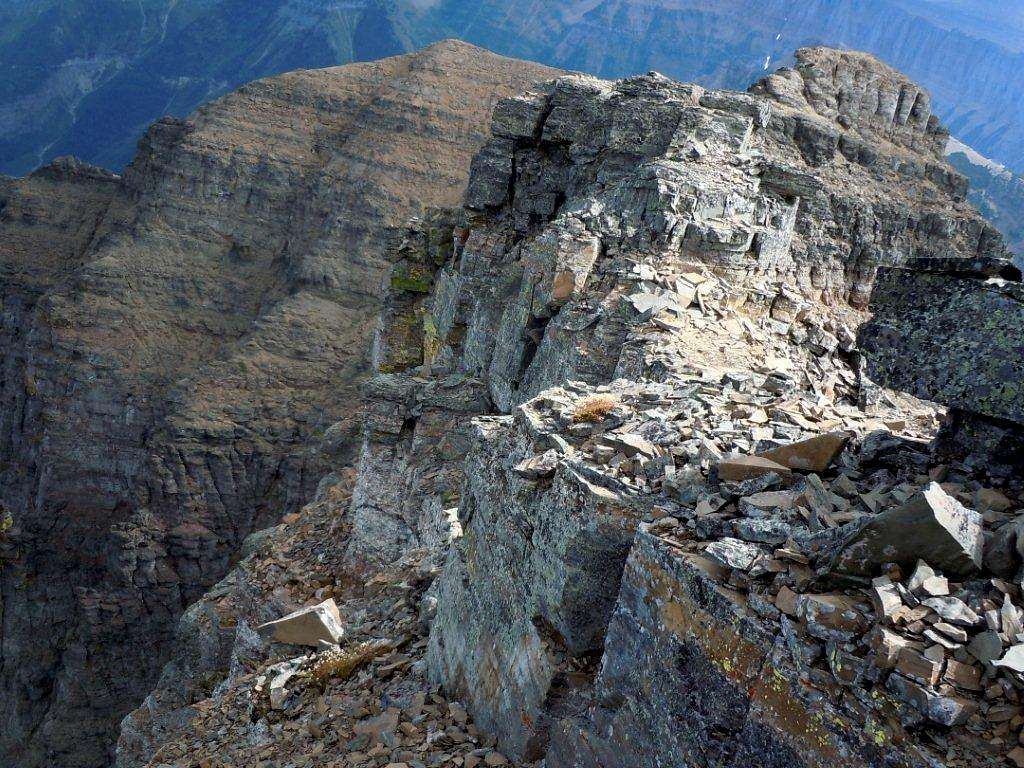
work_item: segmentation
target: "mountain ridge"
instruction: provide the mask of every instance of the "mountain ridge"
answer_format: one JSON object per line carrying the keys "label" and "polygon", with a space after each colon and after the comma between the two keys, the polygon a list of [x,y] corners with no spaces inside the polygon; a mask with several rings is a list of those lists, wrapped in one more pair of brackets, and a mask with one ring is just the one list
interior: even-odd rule
{"label": "mountain ridge", "polygon": [[[743,88],[768,67],[785,63],[789,52],[805,45],[827,44],[872,52],[929,87],[946,122],[958,138],[1019,171],[1024,169],[1020,126],[1024,105],[1012,85],[1024,75],[1024,54],[949,26],[937,27],[931,5],[917,13],[897,0],[844,0],[840,2],[776,0],[753,5],[747,0],[731,0],[711,6],[703,0],[662,0],[641,4],[621,0],[579,1],[555,9],[542,1],[517,14],[508,0],[415,2],[408,0],[365,0],[312,4],[296,0],[261,0],[242,9],[235,0],[222,0],[208,7],[195,1],[150,0],[135,14],[110,1],[108,11],[81,20],[72,4],[40,3],[35,24],[22,23],[21,34],[0,45],[0,69],[11,73],[6,90],[0,87],[0,123],[9,126],[0,135],[0,172],[24,173],[54,155],[74,154],[94,163],[117,168],[127,161],[143,128],[166,112],[182,117],[203,101],[256,78],[290,69],[328,66],[399,53],[453,36],[508,55],[611,78],[655,69],[677,78],[717,87]],[[103,18],[104,27],[88,26],[92,18]],[[990,19],[998,12],[980,9]]]}
{"label": "mountain ridge", "polygon": [[[867,55],[812,47],[744,92],[708,89],[652,73],[611,82],[584,75],[564,75],[497,104],[489,141],[474,158],[463,204],[413,218],[389,244],[394,267],[376,329],[357,465],[326,478],[312,504],[249,541],[240,565],[187,613],[159,686],[123,725],[118,754],[120,768],[198,764],[211,752],[230,764],[409,766],[628,768],[650,765],[779,768],[994,765],[1024,756],[1004,716],[1024,686],[1024,675],[984,669],[984,660],[1021,653],[1019,591],[992,574],[1020,574],[1020,468],[1024,394],[1005,370],[1019,365],[1024,289],[999,236],[965,200],[967,183],[942,159],[947,137],[921,87]],[[296,631],[319,613],[343,616],[344,635],[323,643],[322,621],[302,638],[273,631],[283,622]],[[950,406],[942,433],[943,408],[879,386],[887,381]]]}
{"label": "mountain ridge", "polygon": [[225,573],[244,537],[309,499],[332,457],[352,456],[358,387],[367,367],[374,316],[388,265],[384,248],[389,231],[428,204],[455,204],[464,189],[469,161],[488,133],[491,104],[554,71],[490,54],[464,43],[439,43],[417,54],[326,70],[297,72],[249,84],[183,120],[164,118],[151,127],[122,177],[66,159],[22,179],[0,179],[0,271],[4,318],[0,483],[14,522],[1,555],[0,753],[18,765],[103,766],[111,755],[117,723],[154,684],[177,616]]}

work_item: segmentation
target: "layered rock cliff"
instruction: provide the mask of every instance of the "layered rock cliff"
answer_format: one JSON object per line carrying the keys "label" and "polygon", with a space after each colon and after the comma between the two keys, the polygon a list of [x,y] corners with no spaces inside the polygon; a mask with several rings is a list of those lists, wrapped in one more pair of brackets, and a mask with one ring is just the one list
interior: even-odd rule
{"label": "layered rock cliff", "polygon": [[[464,190],[470,158],[485,140],[492,103],[552,74],[550,69],[493,56],[463,44],[443,43],[414,55],[344,68],[292,74],[251,84],[183,120],[164,120],[151,127],[123,178],[63,160],[0,188],[0,214],[4,317],[2,494],[13,523],[5,538],[0,584],[0,751],[7,765],[101,766],[109,762],[118,720],[151,689],[167,656],[176,617],[225,574],[244,537],[307,501],[332,460],[352,454],[357,412],[356,388],[367,360],[381,284],[388,267],[386,232],[429,205],[454,205]],[[312,451],[332,424],[328,451]]]}
{"label": "layered rock cliff", "polygon": [[[167,662],[147,699],[123,721],[118,765],[932,766],[1018,763],[1024,627],[1017,489],[995,463],[975,460],[990,444],[960,435],[932,451],[943,410],[871,382],[890,353],[894,378],[883,382],[1010,422],[1017,416],[1016,392],[993,405],[931,360],[918,383],[903,368],[914,340],[948,341],[968,356],[964,335],[1015,309],[1019,274],[999,236],[966,201],[967,185],[942,159],[946,138],[925,91],[865,54],[816,49],[742,93],[684,85],[655,74],[612,82],[567,75],[522,89],[494,109],[489,138],[470,163],[463,205],[426,197],[388,175],[352,190],[352,176],[314,165],[286,208],[320,223],[318,238],[293,236],[269,260],[251,232],[274,201],[248,194],[239,213],[215,162],[199,164],[209,188],[160,159],[185,146],[185,157],[218,157],[216,135],[166,122],[150,138],[124,182],[78,169],[105,182],[96,200],[110,210],[95,236],[46,208],[52,226],[67,229],[68,250],[87,237],[114,247],[131,227],[166,244],[183,220],[142,203],[158,190],[182,190],[173,205],[187,223],[200,221],[196,189],[230,238],[229,298],[250,298],[244,263],[265,264],[266,282],[244,340],[175,352],[179,361],[213,350],[265,375],[240,387],[229,367],[204,365],[162,390],[158,357],[143,346],[131,402],[104,399],[114,374],[64,383],[70,416],[119,406],[124,422],[82,443],[81,461],[117,456],[103,478],[111,510],[16,506],[12,535],[3,534],[5,654],[9,635],[26,647],[22,600],[58,593],[40,606],[59,611],[62,585],[101,575],[77,591],[82,620],[65,641],[57,695],[31,742],[25,765],[43,758],[42,741],[78,715],[68,705],[126,691],[91,684],[86,672],[126,675],[100,659],[129,659],[138,678],[156,678],[156,662],[125,655],[123,648],[158,647]],[[46,339],[112,328],[115,265],[138,286],[185,287],[214,266],[191,257],[201,239],[152,265],[154,272],[127,270],[128,259],[88,261],[51,311],[46,291],[29,318],[33,329],[50,316],[75,321],[46,325]],[[940,311],[892,335],[892,347],[856,344],[870,304],[882,325],[923,299],[914,281],[937,283],[965,309],[961,325]],[[365,229],[298,202],[338,198],[377,207],[381,186],[418,215],[404,227]],[[305,605],[338,614],[343,631],[295,646],[259,626]],[[41,503],[53,492],[62,431],[26,441]],[[348,312],[337,324],[270,324],[274,308],[330,298]],[[91,546],[57,579],[46,561],[62,531]],[[56,347],[25,343],[20,359],[43,394]],[[364,107],[377,126],[391,90],[419,92],[385,76]],[[130,430],[149,402],[168,401],[140,444]],[[423,55],[468,66],[484,55],[452,45]],[[382,306],[361,277],[392,264]],[[76,297],[106,297],[85,322],[66,309]],[[80,527],[111,514],[117,525],[91,542]],[[169,619],[214,579],[227,575],[181,615],[172,640]],[[119,631],[126,643],[97,642],[88,627]],[[285,414],[274,374],[296,385]],[[146,312],[135,328],[158,329],[169,313]],[[366,343],[373,376],[359,377],[358,343]],[[318,491],[278,527],[254,531]],[[358,334],[350,328],[359,312],[381,310]],[[324,388],[303,386],[302,371],[331,378]],[[105,347],[75,370],[118,358]]]}
{"label": "layered rock cliff", "polygon": [[[857,584],[829,577],[829,557],[875,513],[895,508],[936,468],[919,439],[935,434],[935,411],[879,392],[861,375],[854,335],[880,266],[962,263],[1013,272],[1000,238],[966,203],[965,181],[941,161],[946,137],[920,88],[867,56],[817,49],[799,52],[797,69],[779,71],[744,94],[681,85],[654,75],[611,83],[572,76],[497,107],[492,139],[475,160],[463,212],[429,219],[406,235],[395,277],[418,274],[416,286],[395,278],[376,344],[379,375],[372,384],[346,554],[352,567],[367,568],[434,540],[436,513],[452,505],[458,478],[449,460],[469,446],[457,519],[461,536],[428,599],[433,618],[426,658],[428,679],[465,703],[476,724],[510,760],[555,766],[716,765],[931,765],[938,759],[1001,760],[998,719],[982,718],[972,674],[981,675],[976,657],[935,631],[925,677],[914,669],[924,622],[896,638],[909,650],[894,664],[866,653],[872,624],[890,619],[858,598]],[[969,469],[956,464],[958,494],[978,486]],[[466,435],[466,413],[476,406],[480,414]],[[998,650],[1017,639],[1009,628]]]}

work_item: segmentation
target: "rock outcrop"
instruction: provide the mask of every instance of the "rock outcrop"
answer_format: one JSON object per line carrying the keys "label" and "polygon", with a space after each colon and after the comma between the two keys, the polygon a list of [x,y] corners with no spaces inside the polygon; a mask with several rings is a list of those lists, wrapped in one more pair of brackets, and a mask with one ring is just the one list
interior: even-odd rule
{"label": "rock outcrop", "polygon": [[[5,335],[0,475],[5,506],[12,516],[0,573],[0,751],[7,766],[99,766],[108,764],[118,720],[151,689],[170,650],[175,619],[225,574],[245,537],[307,501],[332,460],[353,454],[360,381],[387,268],[386,233],[428,205],[454,205],[463,193],[470,159],[484,141],[493,102],[553,73],[544,67],[501,58],[460,43],[441,43],[418,54],[337,69],[294,73],[249,85],[182,120],[166,119],[151,127],[122,179],[65,160],[0,188],[0,241]],[[326,434],[335,452],[311,450]]]}
{"label": "rock outcrop", "polygon": [[[107,216],[73,281],[40,294],[20,354],[35,389],[17,432],[30,434],[25,480],[4,542],[4,651],[43,625],[25,604],[76,580],[81,621],[64,637],[54,696],[18,699],[50,707],[19,761],[36,764],[60,714],[71,723],[82,693],[117,698],[133,680],[110,660],[115,630],[131,649],[145,641],[169,659],[149,697],[123,721],[117,764],[167,768],[217,757],[230,764],[525,765],[542,759],[546,768],[625,768],[635,765],[893,768],[958,764],[1024,764],[1019,706],[1024,696],[1024,626],[1020,487],[994,480],[936,438],[943,410],[870,380],[887,343],[871,346],[872,330],[903,310],[898,281],[939,279],[967,303],[1013,298],[1019,277],[998,234],[965,201],[966,181],[942,160],[946,136],[919,87],[865,55],[813,48],[745,93],[708,90],[652,74],[616,82],[562,75],[497,104],[487,140],[473,158],[461,208],[431,196],[391,172],[354,187],[349,142],[334,161],[311,166],[294,198],[260,197],[251,183],[238,211],[223,175],[242,171],[216,147],[217,108],[204,129],[166,121],[154,130],[124,182],[105,179]],[[194,316],[156,302],[141,315],[130,357],[94,342],[128,311],[111,288],[120,277],[196,308]],[[901,380],[908,342],[893,338],[894,385],[990,419],[1013,419],[978,408],[936,362],[914,387]],[[263,637],[252,628],[323,606],[339,608],[316,651]],[[379,147],[380,104],[424,74],[401,59],[366,98],[366,146]],[[142,243],[173,242],[180,227],[189,244],[135,270],[119,248],[131,231]],[[302,501],[323,473],[356,459],[356,476],[327,475],[310,505],[263,534],[252,531]],[[271,211],[303,203],[272,250],[255,237]],[[392,264],[377,325],[353,329],[358,314],[376,306],[372,275]],[[224,267],[202,237],[201,197],[216,219]],[[58,580],[45,556],[71,541],[82,545]],[[204,158],[202,184],[176,174],[178,154]],[[56,355],[78,338],[93,340],[88,362]],[[958,329],[940,312],[928,313],[938,343]],[[189,597],[228,575],[182,615],[172,642],[170,623]],[[195,286],[210,271],[232,292],[212,297]],[[394,201],[418,214],[402,229],[385,212]],[[70,503],[69,470],[94,482]],[[186,348],[170,345],[172,321],[191,329]],[[310,320],[324,303],[340,306],[333,325]],[[435,62],[470,53],[449,45],[423,55]],[[367,342],[373,374],[363,380],[357,344]],[[127,419],[105,426],[84,416],[113,410]],[[82,528],[113,516],[109,538]],[[360,398],[361,446],[349,452]],[[98,687],[94,669],[119,682],[119,690]],[[155,671],[134,656],[134,682]],[[168,208],[145,202],[178,189]],[[74,428],[52,423],[57,412],[78,420]],[[170,363],[189,369],[167,386]],[[263,169],[290,190],[284,169]]]}
{"label": "rock outcrop", "polygon": [[[366,518],[366,546],[352,542],[354,555],[385,562],[416,536],[417,495],[398,491],[399,502],[372,498],[376,489],[426,488],[403,468],[439,447],[417,420],[433,398],[454,414],[506,412],[549,387],[574,378],[597,385],[623,375],[649,376],[647,365],[667,366],[666,353],[635,339],[637,325],[654,314],[665,330],[685,331],[685,312],[694,303],[760,312],[815,355],[853,349],[851,325],[859,322],[879,266],[960,253],[965,258],[998,260],[1006,252],[997,233],[964,202],[965,182],[942,161],[943,137],[921,93],[895,73],[860,55],[816,50],[801,52],[802,67],[777,73],[754,87],[756,95],[703,89],[652,76],[612,84],[584,77],[565,77],[541,92],[506,101],[494,112],[494,137],[474,160],[464,212],[435,215],[413,227],[395,247],[397,266],[374,348],[379,373],[368,389],[362,496],[357,488],[355,516]],[[735,352],[710,353],[743,327],[704,322],[695,350],[716,363]],[[849,76],[826,80],[836,57]],[[407,509],[387,533],[379,529],[403,505]],[[914,110],[898,106],[909,98]]]}
{"label": "rock outcrop", "polygon": [[[1020,486],[995,487],[975,466],[933,448],[943,410],[870,381],[856,343],[869,295],[885,298],[890,275],[970,274],[975,289],[1018,278],[997,235],[964,202],[964,181],[941,162],[942,130],[930,116],[927,98],[899,75],[858,54],[802,52],[800,68],[778,72],[748,94],[705,90],[652,75],[614,83],[568,75],[498,105],[490,139],[474,159],[463,208],[428,210],[388,240],[386,260],[394,264],[373,342],[373,374],[363,385],[362,445],[354,479],[325,479],[313,504],[244,544],[241,564],[181,618],[174,652],[150,698],[125,721],[117,757],[124,766],[201,764],[212,752],[227,764],[506,765],[584,768],[639,766],[850,766],[1019,765],[1024,643]],[[260,638],[251,627],[334,600],[344,636],[316,651]]]}
{"label": "rock outcrop", "polygon": [[[922,90],[867,56],[815,49],[743,94],[682,85],[653,74],[612,84],[574,75],[497,106],[491,139],[474,160],[464,210],[425,217],[395,246],[397,266],[374,346],[379,375],[371,380],[347,557],[350,568],[373,571],[409,548],[434,542],[464,474],[456,521],[462,533],[430,594],[434,618],[426,657],[432,679],[465,703],[476,724],[517,762],[545,759],[545,766],[713,765],[929,765],[946,742],[964,759],[988,759],[998,723],[980,721],[978,696],[961,688],[982,671],[958,630],[928,630],[924,618],[956,613],[944,600],[897,625],[911,648],[898,674],[864,656],[871,627],[891,619],[858,597],[857,586],[828,570],[836,551],[876,512],[901,506],[940,472],[923,439],[934,435],[934,412],[881,392],[860,373],[855,334],[881,266],[959,263],[1009,268],[1000,236],[965,203],[966,183],[941,158],[946,139]],[[847,433],[824,458],[805,453],[839,430]],[[918,650],[927,650],[935,677],[914,678]],[[995,598],[978,590],[960,595],[979,607]],[[971,488],[970,470],[956,464],[950,472]],[[1018,640],[1011,628],[1001,637],[999,653]],[[726,467],[744,464],[745,473],[727,480]],[[450,461],[469,450],[462,473]]]}
{"label": "rock outcrop", "polygon": [[920,268],[896,268],[883,270],[871,301],[873,319],[861,329],[860,340],[871,376],[879,382],[944,404],[950,407],[950,418],[940,441],[943,451],[968,462],[995,477],[1014,476],[1024,464],[1024,393],[1021,389],[1021,333],[1024,328],[1024,291],[1017,268],[999,264],[959,262],[950,260]]}

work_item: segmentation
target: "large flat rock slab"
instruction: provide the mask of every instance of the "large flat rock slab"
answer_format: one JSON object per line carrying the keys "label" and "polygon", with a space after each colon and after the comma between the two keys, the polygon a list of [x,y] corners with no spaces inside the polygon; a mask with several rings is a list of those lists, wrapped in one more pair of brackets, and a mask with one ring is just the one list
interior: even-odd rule
{"label": "large flat rock slab", "polygon": [[908,269],[894,268],[879,271],[870,305],[874,318],[860,330],[859,344],[867,359],[869,376],[878,383],[983,416],[1024,424],[1024,285],[960,274],[926,272]]}

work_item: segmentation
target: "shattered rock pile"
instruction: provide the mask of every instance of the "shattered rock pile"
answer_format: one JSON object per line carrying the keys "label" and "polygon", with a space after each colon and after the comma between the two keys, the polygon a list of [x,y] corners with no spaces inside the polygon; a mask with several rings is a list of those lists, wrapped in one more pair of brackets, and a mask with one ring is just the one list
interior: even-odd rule
{"label": "shattered rock pile", "polygon": [[[1021,564],[1015,538],[1006,539],[1022,501],[978,484],[966,466],[935,465],[924,438],[938,426],[934,410],[904,398],[898,410],[871,416],[850,404],[819,402],[778,375],[730,374],[708,369],[698,376],[657,383],[616,382],[595,388],[579,385],[547,391],[515,413],[543,451],[515,463],[513,473],[531,483],[551,482],[562,464],[616,497],[630,499],[645,532],[679,551],[711,563],[710,578],[753,610],[788,645],[801,676],[826,695],[843,695],[873,705],[882,700],[880,720],[897,712],[903,725],[919,725],[924,721],[960,727],[994,746],[1016,745],[1022,678],[1013,672],[1020,632],[1020,587],[992,574],[1017,572]],[[947,567],[954,583],[922,561],[926,557]],[[986,531],[991,545],[982,564]]]}
{"label": "shattered rock pile", "polygon": [[[1020,585],[994,574],[1019,572],[1021,555],[998,547],[1022,507],[1021,499],[978,485],[962,467],[932,466],[924,446],[875,431],[828,457],[816,454],[814,443],[837,445],[830,434],[789,448],[790,456],[822,458],[818,473],[793,472],[793,462],[782,468],[750,463],[740,483],[721,479],[728,460],[718,464],[718,486],[698,476],[686,485],[688,499],[697,502],[646,525],[646,531],[681,551],[711,560],[709,577],[741,601],[784,640],[800,678],[857,717],[868,716],[880,724],[894,717],[906,728],[921,726],[926,720],[952,730],[925,732],[948,764],[1007,756],[1018,765],[1024,758],[1021,737],[1024,658]],[[942,563],[946,570],[934,570],[923,558]]]}

